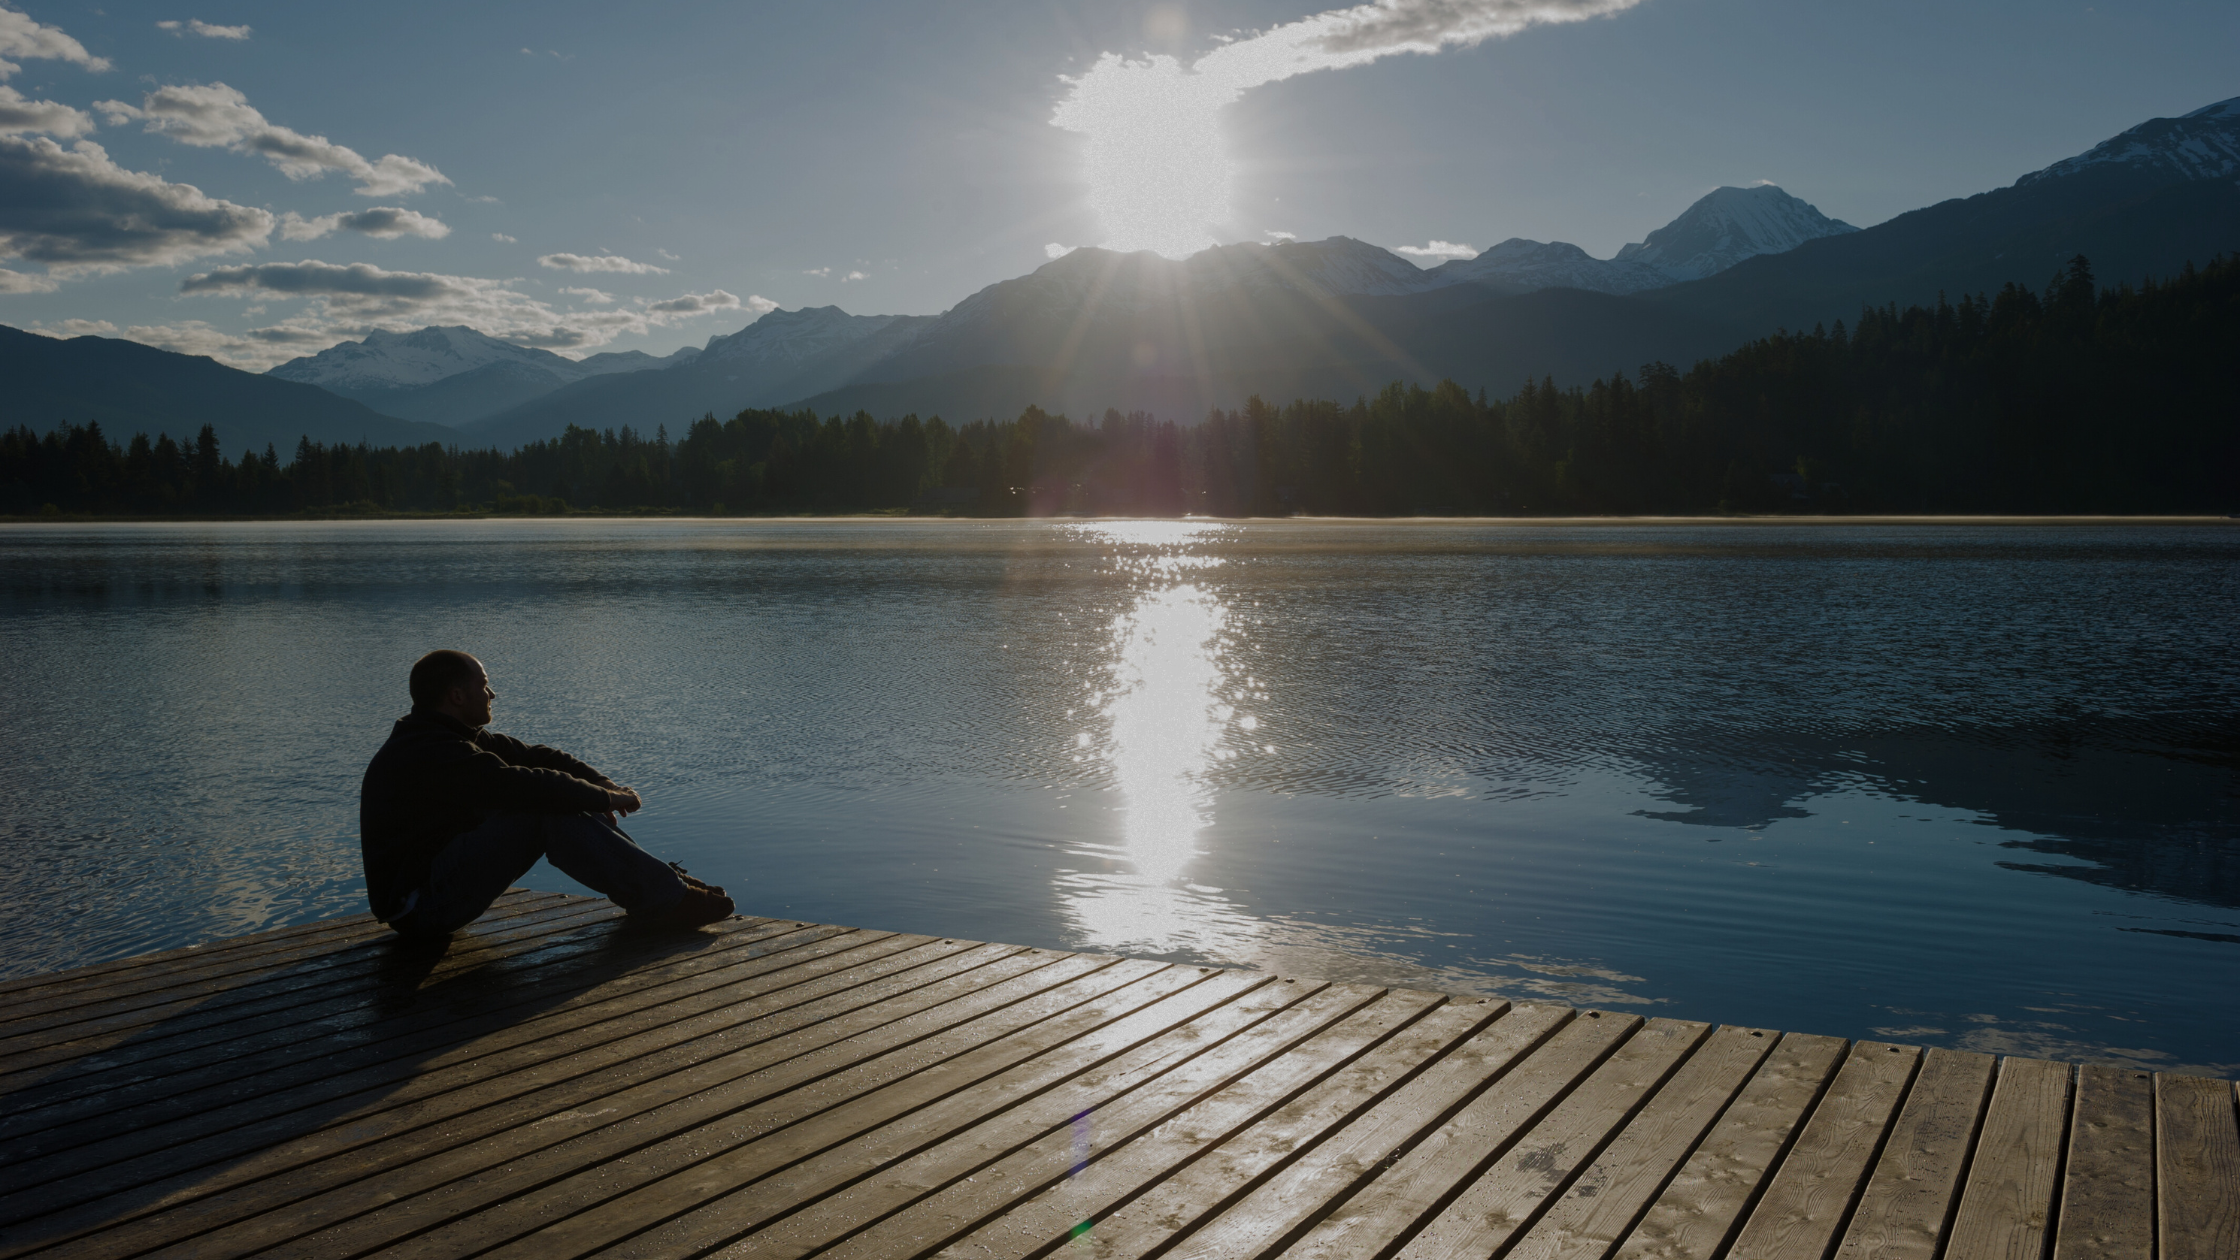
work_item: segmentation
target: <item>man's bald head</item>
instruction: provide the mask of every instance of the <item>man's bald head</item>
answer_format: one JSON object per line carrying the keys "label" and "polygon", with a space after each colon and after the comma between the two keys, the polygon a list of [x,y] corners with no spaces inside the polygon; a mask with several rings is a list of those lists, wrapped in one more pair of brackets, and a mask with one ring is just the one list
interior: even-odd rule
{"label": "man's bald head", "polygon": [[450,649],[440,649],[428,653],[419,659],[409,673],[409,693],[416,709],[435,709],[442,706],[453,689],[463,687],[475,687],[485,675],[479,660],[464,652]]}

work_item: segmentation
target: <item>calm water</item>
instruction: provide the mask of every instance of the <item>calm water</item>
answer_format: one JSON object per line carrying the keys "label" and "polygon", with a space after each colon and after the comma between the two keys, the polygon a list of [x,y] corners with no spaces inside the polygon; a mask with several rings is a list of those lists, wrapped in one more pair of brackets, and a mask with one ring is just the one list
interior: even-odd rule
{"label": "calm water", "polygon": [[[405,702],[405,669],[430,646],[474,650],[494,675],[498,729],[572,750],[648,797],[633,834],[740,896],[742,910],[795,918],[1505,995],[1836,1034],[2240,1074],[2240,706],[2240,529],[2127,526],[1499,526],[1450,523],[422,522],[8,527],[0,539],[0,974],[22,974],[363,909],[354,824],[358,774]],[[532,886],[572,887],[541,865]]]}

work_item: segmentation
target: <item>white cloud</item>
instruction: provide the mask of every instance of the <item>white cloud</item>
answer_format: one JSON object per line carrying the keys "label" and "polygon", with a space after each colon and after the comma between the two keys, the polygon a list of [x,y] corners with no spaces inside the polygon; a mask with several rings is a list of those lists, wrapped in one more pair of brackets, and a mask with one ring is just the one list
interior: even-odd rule
{"label": "white cloud", "polygon": [[464,198],[469,202],[481,204],[503,204],[499,198],[489,195],[475,195]]}
{"label": "white cloud", "polygon": [[238,41],[250,39],[252,31],[248,25],[228,26],[210,24],[196,19],[183,22],[173,20],[157,21],[156,26],[177,36],[191,34],[202,37]]}
{"label": "white cloud", "polygon": [[1469,245],[1433,239],[1424,246],[1399,246],[1396,250],[1399,254],[1421,258],[1462,259],[1475,258],[1480,251]]}
{"label": "white cloud", "polygon": [[61,339],[83,336],[112,336],[119,332],[118,326],[107,320],[90,320],[79,318],[67,318],[51,324],[40,321],[32,321],[24,326],[26,330],[45,336]]}
{"label": "white cloud", "polygon": [[452,183],[433,166],[392,153],[372,162],[351,149],[315,135],[306,135],[272,123],[247,102],[243,93],[224,84],[163,86],[147,94],[138,108],[120,101],[97,101],[94,107],[116,125],[135,119],[144,121],[147,132],[164,135],[192,147],[221,147],[262,156],[291,180],[308,180],[339,171],[358,181],[357,194],[369,196],[394,196],[415,193],[429,185]]}
{"label": "white cloud", "polygon": [[490,234],[492,240],[503,243],[518,243],[518,238],[502,233],[494,232]]}
{"label": "white cloud", "polygon": [[206,356],[245,370],[260,372],[299,356],[320,351],[349,338],[335,331],[286,325],[255,329],[239,334],[225,332],[202,320],[186,320],[165,324],[133,325],[123,330],[124,338],[179,353]]}
{"label": "white cloud", "polygon": [[829,278],[832,269],[829,266],[812,269],[805,269],[801,274],[822,278]]}
{"label": "white cloud", "polygon": [[101,72],[111,68],[110,61],[92,55],[76,40],[57,28],[43,25],[22,12],[0,7],[0,81],[21,70],[21,66],[10,58],[59,60],[79,65],[88,71]]}
{"label": "white cloud", "polygon": [[335,213],[308,219],[292,211],[282,215],[280,233],[285,240],[317,240],[338,230],[347,230],[382,239],[412,236],[439,240],[450,233],[450,227],[436,218],[398,207],[374,207],[363,211]]}
{"label": "white cloud", "polygon": [[0,267],[0,294],[38,293],[53,292],[59,287],[58,282],[47,276],[22,273]]}
{"label": "white cloud", "polygon": [[584,273],[668,274],[668,269],[649,264],[639,263],[617,255],[587,256],[569,253],[556,253],[538,257],[538,262],[546,268]]}
{"label": "white cloud", "polygon": [[1043,248],[1047,259],[1054,260],[1073,251],[1078,246],[1070,246],[1055,242],[1049,242]]}
{"label": "white cloud", "polygon": [[1296,241],[1298,238],[1296,233],[1272,229],[1264,229],[1262,234],[1265,239],[1277,241]]}
{"label": "white cloud", "polygon": [[1080,76],[1062,78],[1069,90],[1050,118],[1053,125],[1082,134],[1090,203],[1108,231],[1107,247],[1125,251],[1148,248],[1175,258],[1214,244],[1213,226],[1230,222],[1233,172],[1217,123],[1218,111],[1252,88],[1308,73],[1355,66],[1402,53],[1428,54],[1514,34],[1534,25],[1578,21],[1623,11],[1641,0],[1376,0],[1227,40],[1186,67],[1173,56],[1157,55],[1136,62],[1108,52]]}
{"label": "white cloud", "polygon": [[861,281],[869,278],[865,272],[858,270],[851,270],[840,278],[842,283]]}
{"label": "white cloud", "polygon": [[685,317],[741,308],[743,304],[737,296],[719,289],[707,294],[686,294],[676,298],[646,303],[645,309],[659,315]]}
{"label": "white cloud", "polygon": [[155,175],[127,170],[114,164],[100,145],[82,139],[66,150],[48,138],[0,138],[0,218],[0,259],[20,257],[44,263],[60,273],[179,263],[209,254],[245,252],[266,244],[276,221],[269,212],[208,197],[191,185],[171,183]]}
{"label": "white cloud", "polygon": [[563,287],[557,291],[563,294],[574,296],[587,304],[600,305],[612,304],[616,299],[611,295],[595,288],[585,287]]}
{"label": "white cloud", "polygon": [[664,259],[668,261],[681,261],[680,256],[665,249],[657,248],[655,252]]}
{"label": "white cloud", "polygon": [[31,133],[46,133],[67,138],[91,133],[96,127],[94,119],[82,111],[53,101],[28,99],[12,88],[0,84],[0,135]]}
{"label": "white cloud", "polygon": [[[660,300],[640,299],[632,306],[593,302],[602,309],[562,310],[513,288],[514,281],[432,273],[391,271],[363,263],[339,264],[313,261],[229,266],[187,277],[180,285],[183,294],[258,300],[301,300],[305,306],[273,327],[230,335],[196,320],[128,332],[135,339],[175,349],[187,347],[242,367],[261,370],[295,355],[379,330],[409,331],[432,324],[464,324],[505,341],[563,351],[592,350],[626,334],[641,334],[708,314],[745,308],[761,313],[776,306],[757,296],[743,300],[721,290]],[[597,290],[562,290],[576,296]]]}
{"label": "white cloud", "polygon": [[745,309],[753,313],[756,318],[779,309],[779,303],[758,295],[750,295],[741,303]]}

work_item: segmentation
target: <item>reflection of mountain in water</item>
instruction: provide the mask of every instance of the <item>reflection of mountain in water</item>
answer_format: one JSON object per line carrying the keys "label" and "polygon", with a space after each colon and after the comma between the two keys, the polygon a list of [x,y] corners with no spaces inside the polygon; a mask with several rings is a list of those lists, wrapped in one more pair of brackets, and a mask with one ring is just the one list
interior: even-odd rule
{"label": "reflection of mountain in water", "polygon": [[1741,742],[1731,733],[1684,734],[1638,754],[1645,770],[1665,786],[1660,795],[1686,809],[1645,813],[1648,817],[1718,828],[1751,828],[1816,812],[1796,803],[1806,796],[1846,787],[1980,814],[1987,824],[2018,835],[2002,845],[2092,864],[2087,866],[2010,861],[2001,866],[2221,907],[2240,907],[2240,730],[2232,726],[2086,718],[2033,728],[1951,727],[1844,736],[1785,732]]}

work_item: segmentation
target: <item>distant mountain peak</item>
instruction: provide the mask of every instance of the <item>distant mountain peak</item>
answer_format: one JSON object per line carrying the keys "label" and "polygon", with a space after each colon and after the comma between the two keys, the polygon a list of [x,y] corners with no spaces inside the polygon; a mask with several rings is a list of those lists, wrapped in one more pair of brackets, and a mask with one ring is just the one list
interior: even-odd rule
{"label": "distant mountain peak", "polygon": [[2016,188],[2082,173],[2093,167],[2122,165],[2185,181],[2210,180],[2240,176],[2240,96],[2199,108],[2180,117],[2152,119],[2124,131],[2085,152],[2019,178]]}
{"label": "distant mountain peak", "polygon": [[1816,207],[1769,183],[1747,188],[1723,186],[1698,199],[1670,223],[1648,234],[1644,241],[1623,247],[1613,259],[1650,265],[1674,281],[1698,279],[1720,272],[1749,257],[1787,252],[1808,240],[1858,231],[1855,226],[1823,215]]}
{"label": "distant mountain peak", "polygon": [[574,363],[550,351],[525,347],[491,337],[468,326],[430,326],[408,332],[373,331],[357,342],[344,342],[313,355],[296,358],[271,369],[265,374],[343,392],[420,387],[501,361],[544,370],[564,382],[584,375]]}

